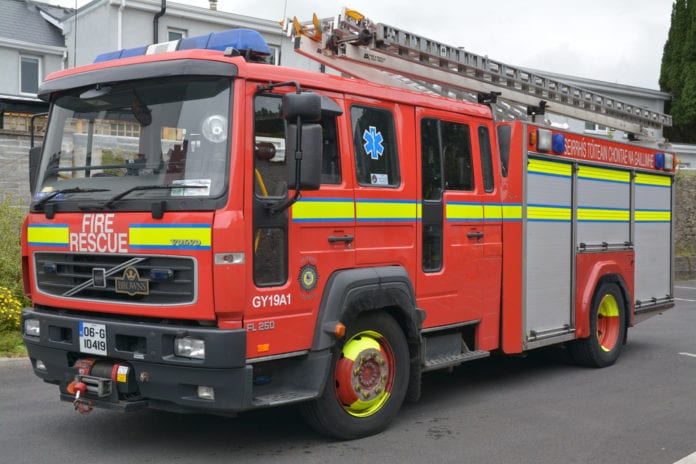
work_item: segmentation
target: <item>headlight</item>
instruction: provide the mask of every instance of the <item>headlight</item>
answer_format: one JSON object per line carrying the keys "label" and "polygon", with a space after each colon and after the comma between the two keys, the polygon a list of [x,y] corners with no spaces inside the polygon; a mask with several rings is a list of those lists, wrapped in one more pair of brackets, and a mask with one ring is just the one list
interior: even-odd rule
{"label": "headlight", "polygon": [[181,338],[175,338],[174,343],[174,354],[177,356],[199,359],[205,359],[205,344],[204,340],[188,337]]}
{"label": "headlight", "polygon": [[25,335],[39,337],[40,335],[40,321],[36,319],[26,319],[24,323],[24,331]]}

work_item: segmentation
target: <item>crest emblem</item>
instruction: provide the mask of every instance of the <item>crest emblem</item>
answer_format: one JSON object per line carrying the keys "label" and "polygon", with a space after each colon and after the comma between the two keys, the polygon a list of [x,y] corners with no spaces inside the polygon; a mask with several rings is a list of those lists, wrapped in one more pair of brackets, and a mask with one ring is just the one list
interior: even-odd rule
{"label": "crest emblem", "polygon": [[115,278],[115,292],[128,294],[129,296],[142,295],[149,295],[149,279],[141,279],[138,270],[134,267],[127,267],[124,271],[122,277]]}

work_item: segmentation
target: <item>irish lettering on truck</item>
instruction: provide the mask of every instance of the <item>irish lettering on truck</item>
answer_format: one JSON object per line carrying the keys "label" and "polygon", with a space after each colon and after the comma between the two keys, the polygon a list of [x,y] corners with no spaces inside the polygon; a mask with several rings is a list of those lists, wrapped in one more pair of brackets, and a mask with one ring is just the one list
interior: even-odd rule
{"label": "irish lettering on truck", "polygon": [[[33,307],[23,309],[23,335],[36,376],[57,386],[61,398],[83,414],[99,408],[127,411],[147,408],[227,414],[298,403],[306,421],[319,432],[346,440],[377,433],[387,427],[406,399],[418,400],[422,374],[495,354],[513,354],[553,344],[565,344],[577,363],[598,367],[616,363],[630,327],[643,318],[672,307],[672,195],[675,156],[654,144],[630,144],[565,132],[531,122],[498,120],[493,87],[476,104],[379,82],[397,73],[411,77],[429,67],[450,75],[454,86],[462,73],[442,59],[427,61],[389,44],[377,25],[348,9],[337,23],[316,24],[311,32],[296,23],[296,50],[360,78],[352,79],[266,64],[269,48],[255,31],[235,30],[101,55],[93,64],[51,74],[41,86],[39,96],[51,103],[44,143],[30,152],[32,201],[22,234],[24,283]],[[625,131],[644,123],[632,114],[628,120]],[[358,47],[355,61],[341,54]]]}

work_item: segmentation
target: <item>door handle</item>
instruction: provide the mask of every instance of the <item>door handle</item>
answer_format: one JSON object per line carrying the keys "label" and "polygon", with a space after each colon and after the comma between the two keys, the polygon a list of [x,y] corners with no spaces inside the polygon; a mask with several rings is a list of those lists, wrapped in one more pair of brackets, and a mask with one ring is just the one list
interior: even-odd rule
{"label": "door handle", "polygon": [[469,232],[468,234],[467,232],[467,237],[471,239],[475,239],[480,240],[484,235],[484,233],[482,232]]}
{"label": "door handle", "polygon": [[343,236],[329,236],[328,239],[329,243],[344,242],[350,244],[354,240],[354,236],[350,235],[345,235]]}

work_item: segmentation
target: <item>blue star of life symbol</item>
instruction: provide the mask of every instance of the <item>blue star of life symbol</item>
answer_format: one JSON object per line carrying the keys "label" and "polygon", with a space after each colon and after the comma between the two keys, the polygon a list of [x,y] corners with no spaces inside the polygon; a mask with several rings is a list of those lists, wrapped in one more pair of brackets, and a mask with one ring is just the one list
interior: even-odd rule
{"label": "blue star of life symbol", "polygon": [[371,159],[376,160],[383,154],[384,150],[383,143],[384,139],[381,133],[377,131],[376,127],[372,126],[369,126],[369,129],[365,130],[363,134],[364,146],[366,153],[370,155]]}

